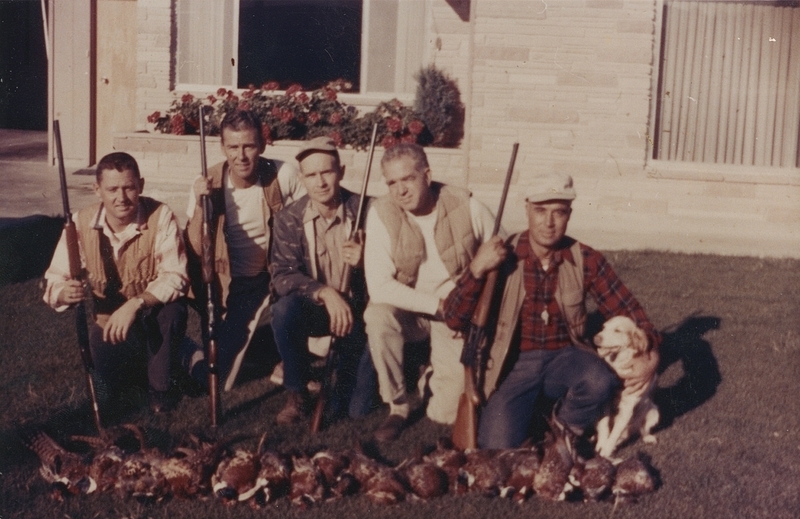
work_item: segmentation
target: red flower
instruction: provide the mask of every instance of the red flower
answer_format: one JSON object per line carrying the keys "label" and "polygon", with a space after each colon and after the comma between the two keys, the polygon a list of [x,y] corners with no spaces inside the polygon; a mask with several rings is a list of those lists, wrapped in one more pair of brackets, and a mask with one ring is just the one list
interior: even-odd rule
{"label": "red flower", "polygon": [[207,100],[208,100],[210,104],[214,104],[217,100],[216,96],[210,95],[208,97],[207,95]]}
{"label": "red flower", "polygon": [[415,143],[416,141],[416,136],[411,134],[406,134],[401,137],[400,141],[403,143]]}
{"label": "red flower", "polygon": [[318,112],[310,112],[308,115],[308,119],[309,123],[314,124],[315,124],[320,121],[320,116]]}
{"label": "red flower", "polygon": [[401,120],[395,117],[391,117],[386,119],[386,126],[389,131],[394,133],[400,131],[402,128],[403,124]]}
{"label": "red flower", "polygon": [[237,109],[243,111],[250,110],[250,105],[247,101],[243,101],[241,102],[240,102]]}
{"label": "red flower", "polygon": [[156,111],[147,117],[147,121],[150,123],[157,123],[159,118],[161,117],[160,111]]}
{"label": "red flower", "polygon": [[334,125],[338,125],[341,121],[342,117],[341,113],[337,112],[335,112],[331,114],[329,118],[329,122]]}
{"label": "red flower", "polygon": [[227,98],[227,100],[234,100],[238,99],[237,97],[232,90],[227,90],[226,94]]}
{"label": "red flower", "polygon": [[286,89],[286,94],[287,96],[291,96],[297,93],[298,92],[302,91],[302,86],[296,83],[291,85]]}
{"label": "red flower", "polygon": [[292,112],[288,110],[284,110],[281,114],[280,118],[281,122],[285,123],[289,123],[293,118],[293,114]]}
{"label": "red flower", "polygon": [[297,116],[297,120],[300,124],[304,124],[306,121],[306,116],[303,114],[301,114]]}
{"label": "red flower", "polygon": [[226,95],[227,94],[227,90],[224,88],[219,88],[216,93],[218,97],[221,97]]}
{"label": "red flower", "polygon": [[330,88],[325,88],[324,91],[324,96],[327,100],[331,101],[335,101],[337,98],[337,93],[334,89]]}
{"label": "red flower", "polygon": [[281,109],[277,106],[273,106],[273,108],[271,110],[271,115],[276,118],[280,118],[282,113]]}
{"label": "red flower", "polygon": [[413,121],[408,124],[408,129],[410,133],[414,135],[418,135],[422,132],[424,128],[424,124],[420,121],[416,120]]}
{"label": "red flower", "polygon": [[181,98],[181,102],[184,104],[188,104],[190,103],[194,100],[194,96],[189,93],[185,93]]}
{"label": "red flower", "polygon": [[304,92],[301,92],[297,97],[300,102],[303,103],[307,103],[309,99],[308,95]]}
{"label": "red flower", "polygon": [[267,125],[263,125],[262,128],[262,137],[265,144],[272,144],[272,140],[271,131],[270,127]]}
{"label": "red flower", "polygon": [[270,81],[263,84],[262,85],[261,89],[264,90],[273,91],[278,89],[279,85],[277,81]]}
{"label": "red flower", "polygon": [[184,117],[180,114],[175,114],[172,118],[170,122],[171,128],[171,133],[178,135],[183,135],[185,132],[185,121]]}
{"label": "red flower", "polygon": [[341,134],[337,131],[332,131],[329,135],[329,137],[333,140],[337,147],[341,146],[342,142],[342,138]]}
{"label": "red flower", "polygon": [[382,139],[381,144],[385,149],[388,149],[398,144],[398,140],[395,137],[387,135]]}
{"label": "red flower", "polygon": [[241,94],[242,98],[247,99],[251,98],[253,96],[254,92],[253,90],[246,90]]}

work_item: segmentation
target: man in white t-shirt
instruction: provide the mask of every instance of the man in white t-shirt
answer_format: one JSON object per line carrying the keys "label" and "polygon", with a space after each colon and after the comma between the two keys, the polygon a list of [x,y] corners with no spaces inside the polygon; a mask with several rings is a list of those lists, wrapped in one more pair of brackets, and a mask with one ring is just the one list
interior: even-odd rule
{"label": "man in white t-shirt", "polygon": [[375,201],[370,208],[366,223],[365,272],[370,301],[364,315],[370,350],[378,376],[381,397],[390,407],[390,414],[374,434],[378,441],[396,440],[410,412],[403,372],[403,351],[405,342],[415,342],[430,337],[431,346],[430,369],[423,380],[430,394],[426,412],[429,418],[437,423],[452,424],[455,419],[459,397],[463,391],[464,371],[459,360],[464,338],[454,335],[441,320],[443,300],[455,286],[454,282],[469,264],[479,245],[491,237],[495,219],[490,211],[466,190],[432,181],[431,171],[424,150],[416,144],[403,143],[386,150],[381,162],[384,177],[390,192]]}
{"label": "man in white t-shirt", "polygon": [[[211,198],[213,210],[211,233],[218,299],[216,306],[223,318],[217,327],[218,369],[226,390],[231,388],[259,317],[269,302],[269,283],[268,260],[271,241],[271,226],[275,213],[305,193],[293,164],[261,157],[265,147],[261,121],[253,112],[240,110],[227,114],[221,124],[221,145],[226,161],[209,168],[207,178],[200,177],[194,182],[187,214],[186,240],[190,254],[190,272],[194,294],[200,300],[205,297],[198,263],[202,256],[202,235],[203,213],[200,196],[206,195]],[[205,383],[206,364],[201,362],[190,368],[192,375],[198,382]]]}

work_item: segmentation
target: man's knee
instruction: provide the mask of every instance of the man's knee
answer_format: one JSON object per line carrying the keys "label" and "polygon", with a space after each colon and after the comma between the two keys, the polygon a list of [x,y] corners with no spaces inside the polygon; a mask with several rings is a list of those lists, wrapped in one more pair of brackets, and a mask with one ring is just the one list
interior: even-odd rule
{"label": "man's knee", "polygon": [[294,294],[291,294],[280,298],[271,304],[271,320],[273,326],[291,322],[299,318],[302,314],[302,303],[301,298]]}
{"label": "man's knee", "polygon": [[577,389],[582,394],[587,398],[600,402],[604,402],[610,399],[619,386],[619,382],[615,374],[603,363],[591,363],[584,369],[583,376]]}

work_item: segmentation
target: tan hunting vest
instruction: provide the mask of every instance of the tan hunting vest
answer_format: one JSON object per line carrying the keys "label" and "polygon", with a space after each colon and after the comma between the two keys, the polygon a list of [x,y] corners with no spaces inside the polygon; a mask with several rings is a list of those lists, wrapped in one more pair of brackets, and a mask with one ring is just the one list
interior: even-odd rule
{"label": "tan hunting vest", "polygon": [[[215,271],[218,281],[218,293],[221,297],[217,304],[224,305],[228,295],[231,278],[230,269],[230,259],[225,238],[225,203],[223,187],[224,172],[228,170],[228,162],[222,162],[209,168],[207,177],[211,180],[213,214],[212,231],[214,242],[214,259]],[[256,168],[264,191],[263,209],[267,234],[267,243],[271,245],[271,233],[273,217],[283,206],[279,182],[277,180],[277,168],[275,163],[260,156]],[[186,238],[197,255],[202,254],[201,229],[203,219],[201,211],[196,213],[187,225]],[[192,289],[194,294],[202,293],[199,285],[195,286],[195,280],[201,280],[201,276],[196,275],[194,265],[191,277],[193,281]],[[269,256],[269,246],[265,258],[265,272],[267,269],[267,263]]]}
{"label": "tan hunting vest", "polygon": [[[507,274],[494,337],[489,353],[489,357],[484,379],[483,393],[487,399],[496,390],[499,377],[514,335],[525,295],[524,280],[524,260],[519,260],[511,272]],[[574,263],[565,258],[558,267],[558,283],[555,295],[555,299],[566,322],[572,343],[578,347],[594,352],[593,348],[583,339],[587,316],[585,304],[583,261],[579,242],[575,242],[570,248]],[[516,248],[521,234],[517,234],[508,239],[512,249]]]}
{"label": "tan hunting vest", "polygon": [[[121,251],[119,258],[115,259],[111,246],[101,227],[94,227],[101,204],[96,204],[78,211],[76,226],[80,242],[83,250],[87,273],[98,306],[97,310],[99,314],[110,313],[123,301],[120,295],[126,300],[141,294],[158,275],[154,251],[159,218],[163,204],[148,197],[139,197],[139,203],[146,223],[138,229],[140,234],[127,243]],[[104,304],[108,298],[117,299],[109,306]],[[118,283],[114,278],[114,268],[119,277]],[[109,281],[120,286],[109,286]]]}
{"label": "tan hunting vest", "polygon": [[[430,187],[437,195],[437,218],[434,234],[434,239],[440,256],[452,279],[456,279],[469,264],[480,242],[475,238],[471,222],[470,200],[471,194],[467,190],[434,182]],[[413,287],[416,282],[418,271],[423,259],[425,245],[421,230],[391,198],[388,193],[375,201],[376,211],[386,228],[390,238],[392,259],[397,270],[396,279],[403,284]]]}

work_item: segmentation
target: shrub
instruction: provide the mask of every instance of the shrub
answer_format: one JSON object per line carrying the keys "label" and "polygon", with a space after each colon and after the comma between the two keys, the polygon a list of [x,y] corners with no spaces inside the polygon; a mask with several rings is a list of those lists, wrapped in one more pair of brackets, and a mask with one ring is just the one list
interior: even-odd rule
{"label": "shrub", "polygon": [[435,146],[448,147],[457,147],[464,135],[464,127],[465,107],[461,101],[459,89],[455,81],[434,66],[430,65],[421,70],[416,77],[418,82],[414,108],[430,132],[431,144]]}

